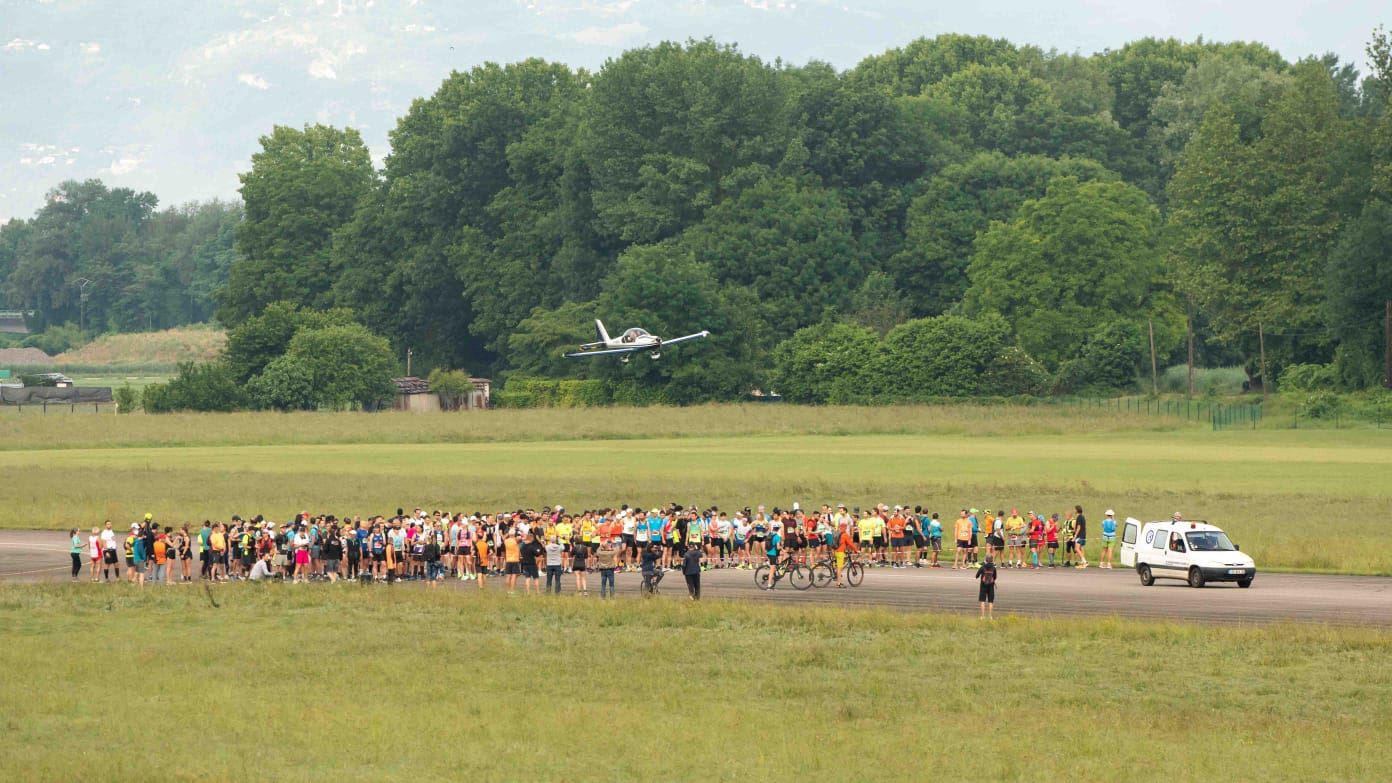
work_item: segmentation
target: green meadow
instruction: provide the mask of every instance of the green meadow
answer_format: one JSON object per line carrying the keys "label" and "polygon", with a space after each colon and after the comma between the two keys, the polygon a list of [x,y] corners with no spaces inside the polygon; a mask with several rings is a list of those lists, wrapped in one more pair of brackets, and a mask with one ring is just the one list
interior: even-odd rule
{"label": "green meadow", "polygon": [[1106,507],[1144,520],[1167,517],[1175,510],[1222,525],[1262,568],[1392,575],[1392,537],[1379,532],[1392,518],[1392,429],[1216,431],[1179,420],[1049,407],[800,408],[793,406],[710,406],[686,409],[505,411],[451,415],[363,414],[10,417],[0,421],[0,527],[56,529],[134,519],[148,511],[169,524],[260,513],[278,519],[306,509],[341,515],[389,512],[402,505],[482,512],[559,503],[570,509],[672,502],[738,508],[746,505],[919,504],[950,517],[962,506],[1061,512],[1081,503],[1096,525]]}
{"label": "green meadow", "polygon": [[[1392,639],[1380,631],[1307,627],[1219,628],[1109,620],[999,620],[742,602],[528,597],[410,587],[240,585],[211,590],[76,586],[0,586],[0,666],[13,675],[0,679],[0,778],[8,780],[242,780],[767,780],[790,774],[805,780],[1130,780],[1385,780],[1392,776]],[[1020,735],[1047,736],[1047,742],[1018,742]]]}

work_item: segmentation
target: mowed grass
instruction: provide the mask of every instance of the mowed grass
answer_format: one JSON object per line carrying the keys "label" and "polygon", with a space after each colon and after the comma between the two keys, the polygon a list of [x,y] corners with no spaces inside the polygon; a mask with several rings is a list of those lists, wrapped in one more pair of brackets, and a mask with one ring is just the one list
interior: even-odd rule
{"label": "mowed grass", "polygon": [[1392,637],[1376,631],[1282,626],[1238,629],[1102,620],[999,620],[753,603],[529,598],[405,587],[242,585],[206,593],[200,589],[25,585],[0,587],[0,620],[7,629],[0,664],[10,674],[0,682],[0,778],[8,780],[148,780],[153,772],[178,780],[768,780],[788,775],[803,780],[1385,780],[1392,776]]}
{"label": "mowed grass", "polygon": [[[722,506],[902,503],[936,509],[948,520],[963,505],[1063,513],[1081,503],[1094,523],[1089,550],[1098,553],[1100,513],[1108,507],[1143,520],[1165,518],[1176,510],[1220,524],[1264,568],[1392,575],[1392,432],[1214,432],[1200,428],[1141,429],[1154,420],[1111,416],[1094,430],[1065,410],[969,408],[860,409],[732,406],[697,409],[625,411],[505,411],[458,415],[402,415],[107,417],[93,428],[70,417],[49,417],[55,448],[43,448],[43,426],[26,422],[0,455],[0,527],[57,529],[133,519],[148,511],[169,524],[261,514],[280,519],[302,510],[367,516],[417,506],[481,512],[560,503],[573,510],[626,503],[643,507],[668,502]],[[288,442],[265,445],[229,445],[277,438]],[[166,429],[175,420],[186,427],[173,433]],[[336,433],[345,443],[320,443]],[[228,423],[246,423],[240,435]]]}

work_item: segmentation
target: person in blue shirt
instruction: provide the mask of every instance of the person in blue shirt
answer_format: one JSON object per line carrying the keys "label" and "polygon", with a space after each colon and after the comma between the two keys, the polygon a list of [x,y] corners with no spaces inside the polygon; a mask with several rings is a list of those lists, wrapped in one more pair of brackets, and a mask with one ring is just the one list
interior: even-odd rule
{"label": "person in blue shirt", "polygon": [[932,551],[931,567],[941,567],[939,560],[942,544],[943,531],[942,526],[938,513],[934,511],[931,515],[928,525],[929,540]]}
{"label": "person in blue shirt", "polygon": [[132,543],[132,550],[133,568],[135,575],[135,582],[139,585],[143,586],[145,582],[145,574],[149,557],[144,537],[136,535]]}
{"label": "person in blue shirt", "polygon": [[782,534],[775,528],[767,538],[766,554],[768,559],[769,569],[767,577],[770,590],[773,585],[779,557],[781,552]]}
{"label": "person in blue shirt", "polygon": [[1116,537],[1117,523],[1115,519],[1113,510],[1108,509],[1101,524],[1102,542],[1102,547],[1099,567],[1105,569],[1112,569],[1111,562],[1112,550]]}
{"label": "person in blue shirt", "polygon": [[978,518],[978,510],[974,508],[970,510],[969,519],[971,526],[971,535],[970,542],[967,554],[967,564],[975,564],[977,561],[977,551],[979,543],[980,524]]}

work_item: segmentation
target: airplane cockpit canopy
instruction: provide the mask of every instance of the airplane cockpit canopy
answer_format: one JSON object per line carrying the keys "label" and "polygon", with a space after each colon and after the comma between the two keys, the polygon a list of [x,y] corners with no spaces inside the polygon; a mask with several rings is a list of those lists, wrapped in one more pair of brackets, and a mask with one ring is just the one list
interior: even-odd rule
{"label": "airplane cockpit canopy", "polygon": [[650,336],[644,329],[638,328],[630,328],[624,332],[621,338],[623,342],[628,343],[636,342],[641,338],[649,337]]}

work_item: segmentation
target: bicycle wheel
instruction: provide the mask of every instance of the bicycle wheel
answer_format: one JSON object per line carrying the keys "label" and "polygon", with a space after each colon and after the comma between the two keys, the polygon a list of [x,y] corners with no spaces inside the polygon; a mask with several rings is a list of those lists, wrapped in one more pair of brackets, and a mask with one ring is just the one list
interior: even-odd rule
{"label": "bicycle wheel", "polygon": [[789,568],[788,573],[791,585],[798,590],[807,590],[813,585],[813,579],[812,572],[810,568],[800,565],[794,565]]}
{"label": "bicycle wheel", "polygon": [[827,562],[819,562],[811,568],[813,586],[820,588],[826,586],[832,582],[835,576],[833,568]]}
{"label": "bicycle wheel", "polygon": [[851,562],[846,567],[846,579],[849,585],[853,587],[859,586],[863,580],[864,572],[862,565],[858,562]]}
{"label": "bicycle wheel", "polygon": [[754,574],[754,578],[756,585],[759,589],[767,590],[772,587],[768,582],[768,578],[769,566],[766,564],[762,564],[755,569]]}

